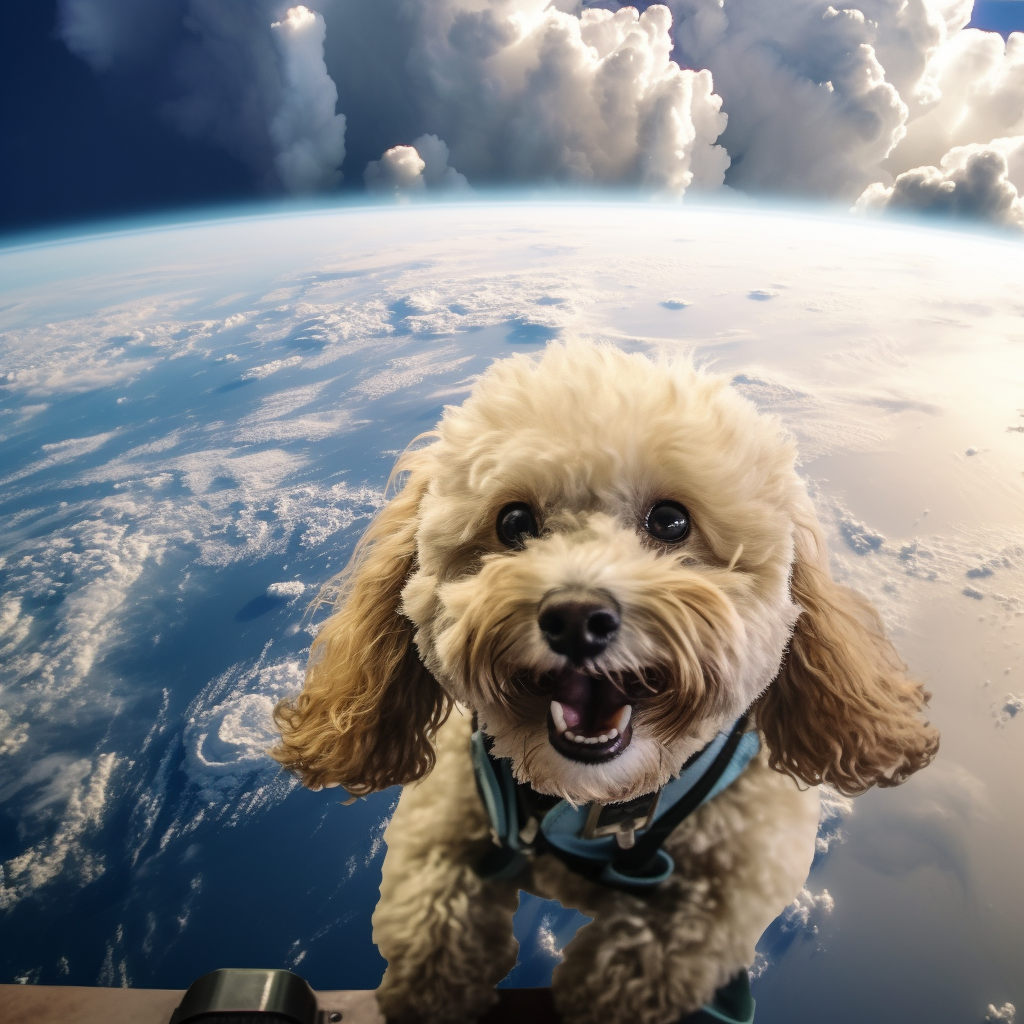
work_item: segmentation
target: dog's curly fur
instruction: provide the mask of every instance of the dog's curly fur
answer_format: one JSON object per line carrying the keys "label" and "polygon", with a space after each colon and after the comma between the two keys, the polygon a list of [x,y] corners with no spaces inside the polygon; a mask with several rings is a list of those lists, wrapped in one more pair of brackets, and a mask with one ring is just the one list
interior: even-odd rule
{"label": "dog's curly fur", "polygon": [[[552,981],[556,1003],[566,1022],[668,1024],[707,1001],[718,986],[751,962],[759,934],[799,891],[813,856],[819,782],[847,794],[898,783],[933,759],[938,733],[919,717],[928,695],[910,679],[867,600],[832,581],[823,536],[782,427],[739,396],[724,377],[602,345],[551,345],[538,360],[518,355],[491,365],[462,407],[448,407],[429,444],[406,452],[396,469],[408,479],[361,539],[343,581],[338,607],[314,640],[304,691],[275,710],[283,741],[273,755],[312,788],[339,783],[358,795],[406,783],[391,825],[373,937],[390,963],[377,998],[391,1020],[472,1021],[494,1001],[493,987],[516,962],[510,920],[522,888],[594,916],[567,949]],[[625,801],[666,784],[688,758],[749,707],[764,741],[762,753],[732,785],[679,826],[666,843],[678,870],[651,893],[635,895],[589,882],[549,855],[538,856],[511,881],[482,880],[473,869],[490,845],[488,820],[475,788],[469,752],[470,709],[518,778],[539,791],[577,803]],[[556,744],[548,708],[566,672],[632,706],[630,736],[613,755],[583,761]],[[619,615],[610,643],[581,662],[555,650],[539,624],[538,609],[551,594],[600,595]],[[681,543],[657,541],[645,528],[648,509],[666,499],[683,505],[692,519]],[[538,535],[508,547],[495,530],[499,512],[514,501],[530,506]]]}

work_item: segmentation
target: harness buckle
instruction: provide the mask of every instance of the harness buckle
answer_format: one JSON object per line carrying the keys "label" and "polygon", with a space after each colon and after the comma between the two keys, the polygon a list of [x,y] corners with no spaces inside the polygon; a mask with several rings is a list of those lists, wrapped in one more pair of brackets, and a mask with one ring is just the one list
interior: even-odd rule
{"label": "harness buckle", "polygon": [[524,847],[530,847],[536,839],[539,829],[539,823],[536,817],[531,816],[523,826],[519,829],[519,840]]}
{"label": "harness buckle", "polygon": [[634,833],[648,827],[654,819],[661,795],[661,789],[621,803],[605,804],[592,804],[582,834],[582,838],[589,839],[614,836],[620,849],[630,848],[635,842]]}

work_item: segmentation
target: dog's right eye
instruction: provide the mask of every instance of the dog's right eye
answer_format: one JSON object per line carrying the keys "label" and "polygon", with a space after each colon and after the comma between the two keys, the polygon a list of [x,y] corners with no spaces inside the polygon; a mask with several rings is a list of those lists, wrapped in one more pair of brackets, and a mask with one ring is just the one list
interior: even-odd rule
{"label": "dog's right eye", "polygon": [[686,539],[690,532],[691,526],[690,516],[685,507],[675,501],[663,500],[654,504],[646,516],[645,527],[650,535],[666,543],[676,543]]}
{"label": "dog's right eye", "polygon": [[497,536],[502,543],[511,548],[521,548],[525,543],[526,537],[536,537],[538,533],[537,524],[531,509],[526,503],[516,502],[504,506],[499,513],[497,521]]}

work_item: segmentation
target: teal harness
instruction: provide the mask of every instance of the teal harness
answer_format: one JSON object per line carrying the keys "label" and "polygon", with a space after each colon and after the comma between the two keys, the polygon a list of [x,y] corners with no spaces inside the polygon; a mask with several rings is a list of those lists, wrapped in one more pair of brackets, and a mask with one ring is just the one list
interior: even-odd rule
{"label": "teal harness", "polygon": [[524,868],[530,853],[551,852],[577,871],[605,884],[633,890],[654,887],[669,877],[675,868],[671,856],[660,847],[669,834],[691,813],[733,783],[760,748],[757,732],[746,732],[746,716],[742,716],[686,762],[680,773],[660,790],[620,804],[574,806],[567,801],[541,795],[514,779],[509,759],[492,756],[489,738],[478,729],[472,735],[472,758],[478,788],[488,814],[496,846],[476,867],[483,878],[510,878]]}
{"label": "teal harness", "polygon": [[[673,859],[661,846],[670,833],[696,809],[719,794],[739,776],[761,748],[757,732],[748,732],[745,713],[685,763],[679,774],[660,790],[620,804],[574,806],[567,801],[541,794],[514,779],[509,759],[493,757],[490,738],[477,728],[472,735],[472,759],[477,786],[488,815],[495,845],[476,866],[477,873],[484,879],[512,878],[527,866],[531,854],[552,853],[573,870],[596,882],[635,893],[650,891],[668,878],[676,868]],[[745,970],[716,992],[713,1002],[685,1019],[687,1023],[719,1022],[726,1024],[752,1024],[754,1007]]]}

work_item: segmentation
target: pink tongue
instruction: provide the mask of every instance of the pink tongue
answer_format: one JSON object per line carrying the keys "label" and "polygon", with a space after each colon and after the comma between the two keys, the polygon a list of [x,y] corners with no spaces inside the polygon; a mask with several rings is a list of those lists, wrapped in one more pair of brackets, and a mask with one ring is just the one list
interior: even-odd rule
{"label": "pink tongue", "polygon": [[573,731],[581,729],[585,733],[598,733],[608,728],[620,709],[629,702],[621,692],[605,679],[593,677],[568,669],[557,678],[553,697],[562,707],[566,727]]}

